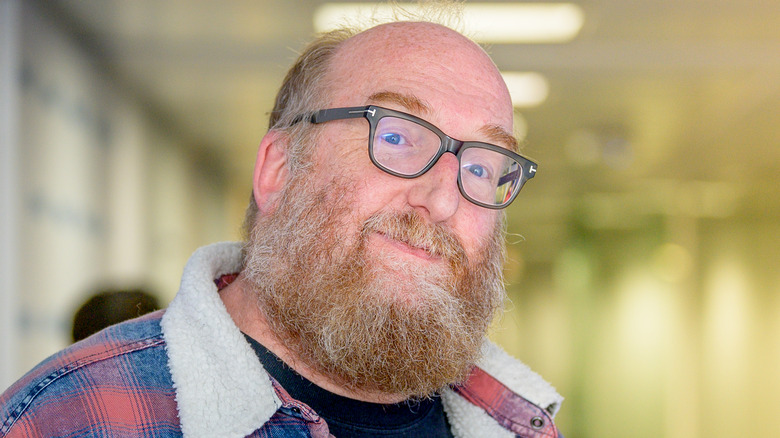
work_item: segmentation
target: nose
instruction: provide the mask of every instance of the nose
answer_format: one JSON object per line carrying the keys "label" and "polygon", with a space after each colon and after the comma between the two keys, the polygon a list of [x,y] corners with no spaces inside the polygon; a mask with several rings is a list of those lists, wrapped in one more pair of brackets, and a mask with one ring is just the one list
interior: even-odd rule
{"label": "nose", "polygon": [[413,186],[409,191],[408,200],[410,206],[427,216],[431,222],[436,223],[445,221],[454,215],[458,208],[461,198],[457,180],[459,169],[459,163],[457,157],[451,153],[444,153],[430,170],[423,175],[412,180]]}

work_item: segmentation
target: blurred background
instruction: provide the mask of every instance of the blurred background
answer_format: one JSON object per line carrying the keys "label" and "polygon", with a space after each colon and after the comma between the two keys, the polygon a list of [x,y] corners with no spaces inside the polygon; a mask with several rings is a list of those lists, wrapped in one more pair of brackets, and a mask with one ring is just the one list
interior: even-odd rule
{"label": "blurred background", "polygon": [[[517,134],[525,141],[525,154],[539,161],[539,172],[509,210],[508,311],[495,324],[491,337],[552,382],[567,397],[557,421],[567,437],[705,437],[780,436],[780,183],[780,2],[767,0],[582,0],[557,11],[572,28],[558,36],[485,37],[486,46],[517,96]],[[43,358],[68,344],[73,314],[93,290],[103,287],[152,290],[164,307],[175,294],[183,266],[193,249],[211,242],[236,239],[249,194],[255,149],[266,129],[274,94],[297,52],[313,34],[325,1],[246,0],[239,1],[193,0],[0,0],[0,281],[0,388],[4,388]],[[537,17],[517,28],[553,28]]]}

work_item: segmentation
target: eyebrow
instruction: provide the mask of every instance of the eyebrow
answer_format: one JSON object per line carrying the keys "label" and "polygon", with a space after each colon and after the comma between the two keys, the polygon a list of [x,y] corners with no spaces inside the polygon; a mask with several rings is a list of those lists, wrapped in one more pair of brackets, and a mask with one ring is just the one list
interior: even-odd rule
{"label": "eyebrow", "polygon": [[503,128],[497,125],[491,124],[483,126],[483,127],[478,131],[489,138],[491,142],[505,145],[509,149],[514,152],[518,152],[519,146],[517,139]]}
{"label": "eyebrow", "polygon": [[368,99],[369,101],[393,103],[403,106],[406,110],[418,115],[430,115],[432,112],[429,105],[414,95],[397,93],[398,92],[386,91],[381,91],[371,95]]}
{"label": "eyebrow", "polygon": [[[428,116],[433,113],[429,105],[414,95],[406,94],[390,91],[380,91],[369,96],[368,100],[372,102],[381,103],[394,103],[403,107],[408,111],[419,116]],[[480,128],[478,132],[487,137],[490,142],[500,144],[515,152],[518,152],[518,141],[514,136],[498,125],[493,124],[489,124]]]}

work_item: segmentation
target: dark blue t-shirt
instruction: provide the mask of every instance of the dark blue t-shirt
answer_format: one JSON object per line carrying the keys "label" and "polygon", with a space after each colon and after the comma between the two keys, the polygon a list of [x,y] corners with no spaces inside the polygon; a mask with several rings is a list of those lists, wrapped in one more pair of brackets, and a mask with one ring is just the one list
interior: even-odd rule
{"label": "dark blue t-shirt", "polygon": [[338,438],[366,438],[371,437],[394,438],[433,437],[452,437],[440,397],[436,396],[420,401],[411,401],[394,404],[382,404],[359,401],[332,393],[318,386],[301,376],[262,345],[250,337],[245,335],[267,372],[277,380],[292,397],[306,404],[319,414],[327,423],[331,434]]}

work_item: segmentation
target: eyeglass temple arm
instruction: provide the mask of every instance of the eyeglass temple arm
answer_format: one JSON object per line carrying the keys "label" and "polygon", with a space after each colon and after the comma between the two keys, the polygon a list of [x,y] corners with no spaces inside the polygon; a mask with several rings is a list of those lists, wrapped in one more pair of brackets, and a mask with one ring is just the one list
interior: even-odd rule
{"label": "eyeglass temple arm", "polygon": [[[517,174],[522,170],[518,169],[506,175],[500,177],[497,185],[500,186],[516,178]],[[532,163],[529,167],[529,171],[525,173],[526,175],[526,180],[530,179],[534,177],[536,173],[536,165]]]}
{"label": "eyeglass temple arm", "polygon": [[360,118],[365,116],[367,112],[374,111],[377,110],[371,110],[369,106],[362,107],[356,107],[334,108],[317,111],[312,114],[309,121],[316,124],[336,120],[343,119]]}

